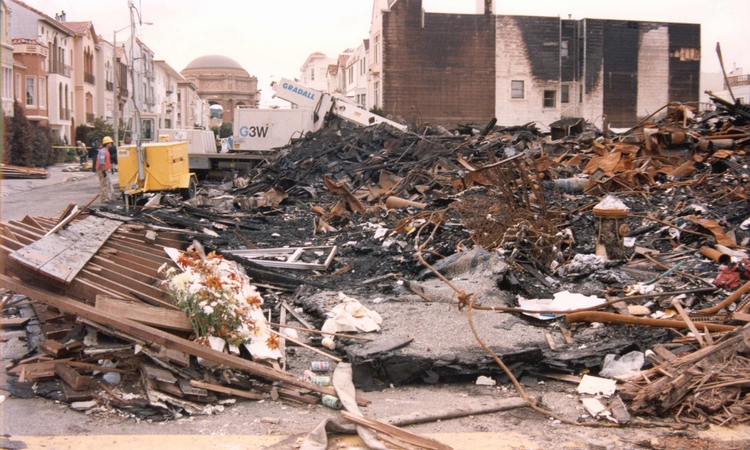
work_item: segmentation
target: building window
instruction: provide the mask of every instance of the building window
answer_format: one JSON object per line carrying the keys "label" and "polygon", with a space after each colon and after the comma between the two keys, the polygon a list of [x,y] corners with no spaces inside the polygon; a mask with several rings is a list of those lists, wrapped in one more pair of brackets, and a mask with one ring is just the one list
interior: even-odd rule
{"label": "building window", "polygon": [[46,82],[45,78],[40,77],[38,81],[38,103],[40,108],[46,108],[46,98],[47,94],[46,89]]}
{"label": "building window", "polygon": [[511,83],[511,99],[524,99],[524,81],[518,80],[512,80]]}
{"label": "building window", "polygon": [[15,90],[14,94],[15,96],[15,100],[20,102],[22,97],[21,96],[21,91],[22,85],[21,87],[22,78],[20,74],[16,74],[15,85]]}
{"label": "building window", "polygon": [[380,94],[380,84],[377,80],[374,84],[374,107],[377,107],[379,102]]}
{"label": "building window", "polygon": [[25,101],[26,106],[31,106],[35,105],[35,100],[36,82],[35,77],[31,76],[27,76],[26,79],[26,103]]}
{"label": "building window", "polygon": [[562,85],[561,88],[561,103],[565,104],[569,103],[569,94],[570,86],[568,85]]}
{"label": "building window", "polygon": [[7,99],[8,100],[12,99],[13,91],[13,82],[12,69],[8,68],[3,68],[3,88],[2,95],[3,99]]}
{"label": "building window", "polygon": [[556,105],[556,91],[554,90],[545,90],[544,93],[544,97],[543,104],[544,108],[554,108]]}
{"label": "building window", "polygon": [[567,40],[562,40],[560,44],[560,56],[563,58],[567,58],[569,55],[569,41]]}
{"label": "building window", "polygon": [[314,70],[316,69],[312,68],[310,70],[310,81],[314,81],[315,79],[315,75]]}

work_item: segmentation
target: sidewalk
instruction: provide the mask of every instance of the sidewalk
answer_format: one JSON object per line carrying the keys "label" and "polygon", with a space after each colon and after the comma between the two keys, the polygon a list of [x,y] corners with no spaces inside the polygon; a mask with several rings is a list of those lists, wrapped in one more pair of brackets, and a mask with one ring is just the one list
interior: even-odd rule
{"label": "sidewalk", "polygon": [[[4,179],[0,181],[0,191],[1,205],[0,220],[4,221],[15,220],[20,220],[27,215],[35,216],[56,217],[64,211],[69,204],[74,203],[81,207],[85,206],[99,191],[98,177],[92,170],[77,170],[80,164],[57,164],[46,169],[51,173],[47,179]],[[91,206],[98,207],[104,204],[97,198]],[[113,181],[114,187],[117,191],[118,177],[115,172]]]}

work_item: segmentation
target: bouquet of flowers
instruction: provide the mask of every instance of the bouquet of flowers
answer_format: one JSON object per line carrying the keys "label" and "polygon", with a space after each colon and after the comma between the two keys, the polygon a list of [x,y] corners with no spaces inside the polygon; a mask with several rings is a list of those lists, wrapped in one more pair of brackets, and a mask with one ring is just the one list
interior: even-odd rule
{"label": "bouquet of flowers", "polygon": [[209,346],[212,338],[220,338],[231,346],[238,347],[244,344],[254,357],[269,358],[281,357],[278,351],[279,338],[269,332],[267,323],[261,309],[264,300],[238,265],[213,252],[206,255],[190,246],[185,253],[175,249],[165,249],[182,271],[164,264],[158,271],[166,275],[165,283],[175,305],[185,313],[193,326],[196,342]]}

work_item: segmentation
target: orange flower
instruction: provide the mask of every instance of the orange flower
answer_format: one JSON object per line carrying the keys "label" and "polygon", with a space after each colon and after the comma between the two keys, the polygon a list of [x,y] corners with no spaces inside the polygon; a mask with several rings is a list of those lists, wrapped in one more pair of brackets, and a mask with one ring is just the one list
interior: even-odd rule
{"label": "orange flower", "polygon": [[266,341],[266,344],[269,349],[274,350],[279,348],[280,342],[279,338],[275,335],[270,335]]}
{"label": "orange flower", "polygon": [[209,276],[202,282],[207,288],[215,290],[220,290],[223,286],[219,276]]}
{"label": "orange flower", "polygon": [[216,259],[220,261],[224,259],[225,258],[221,255],[216,254],[214,251],[211,251],[207,256],[208,259]]}
{"label": "orange flower", "polygon": [[194,263],[193,259],[188,256],[187,254],[183,253],[181,253],[177,260],[177,264],[181,267],[191,267],[195,264]]}
{"label": "orange flower", "polygon": [[246,298],[246,302],[252,307],[256,308],[260,308],[261,306],[261,301],[260,297],[256,296],[249,296]]}

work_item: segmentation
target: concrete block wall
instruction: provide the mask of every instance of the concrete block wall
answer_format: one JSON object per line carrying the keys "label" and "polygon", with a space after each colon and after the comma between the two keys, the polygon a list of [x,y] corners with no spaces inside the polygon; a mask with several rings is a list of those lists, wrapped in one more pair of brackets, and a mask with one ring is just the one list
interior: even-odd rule
{"label": "concrete block wall", "polygon": [[[560,107],[559,100],[560,83],[558,74],[553,73],[559,64],[555,65],[551,70],[544,64],[543,46],[545,42],[539,41],[535,44],[534,40],[525,38],[522,26],[525,25],[527,32],[534,27],[532,23],[519,24],[517,16],[496,16],[497,37],[495,42],[496,52],[496,82],[495,113],[498,125],[520,125],[533,121],[552,122],[559,118]],[[556,108],[543,108],[544,90],[555,90],[557,94]],[[524,81],[524,99],[514,99],[511,95],[512,81]],[[536,63],[529,55],[535,53],[537,57]],[[559,53],[559,48],[555,44],[553,52]]]}
{"label": "concrete block wall", "polygon": [[[639,120],[648,116],[661,108],[669,102],[669,28],[663,24],[655,24],[650,27],[644,26],[641,30],[638,57],[638,79],[637,116]],[[664,117],[666,110],[661,111],[663,112],[653,117],[658,118]]]}

